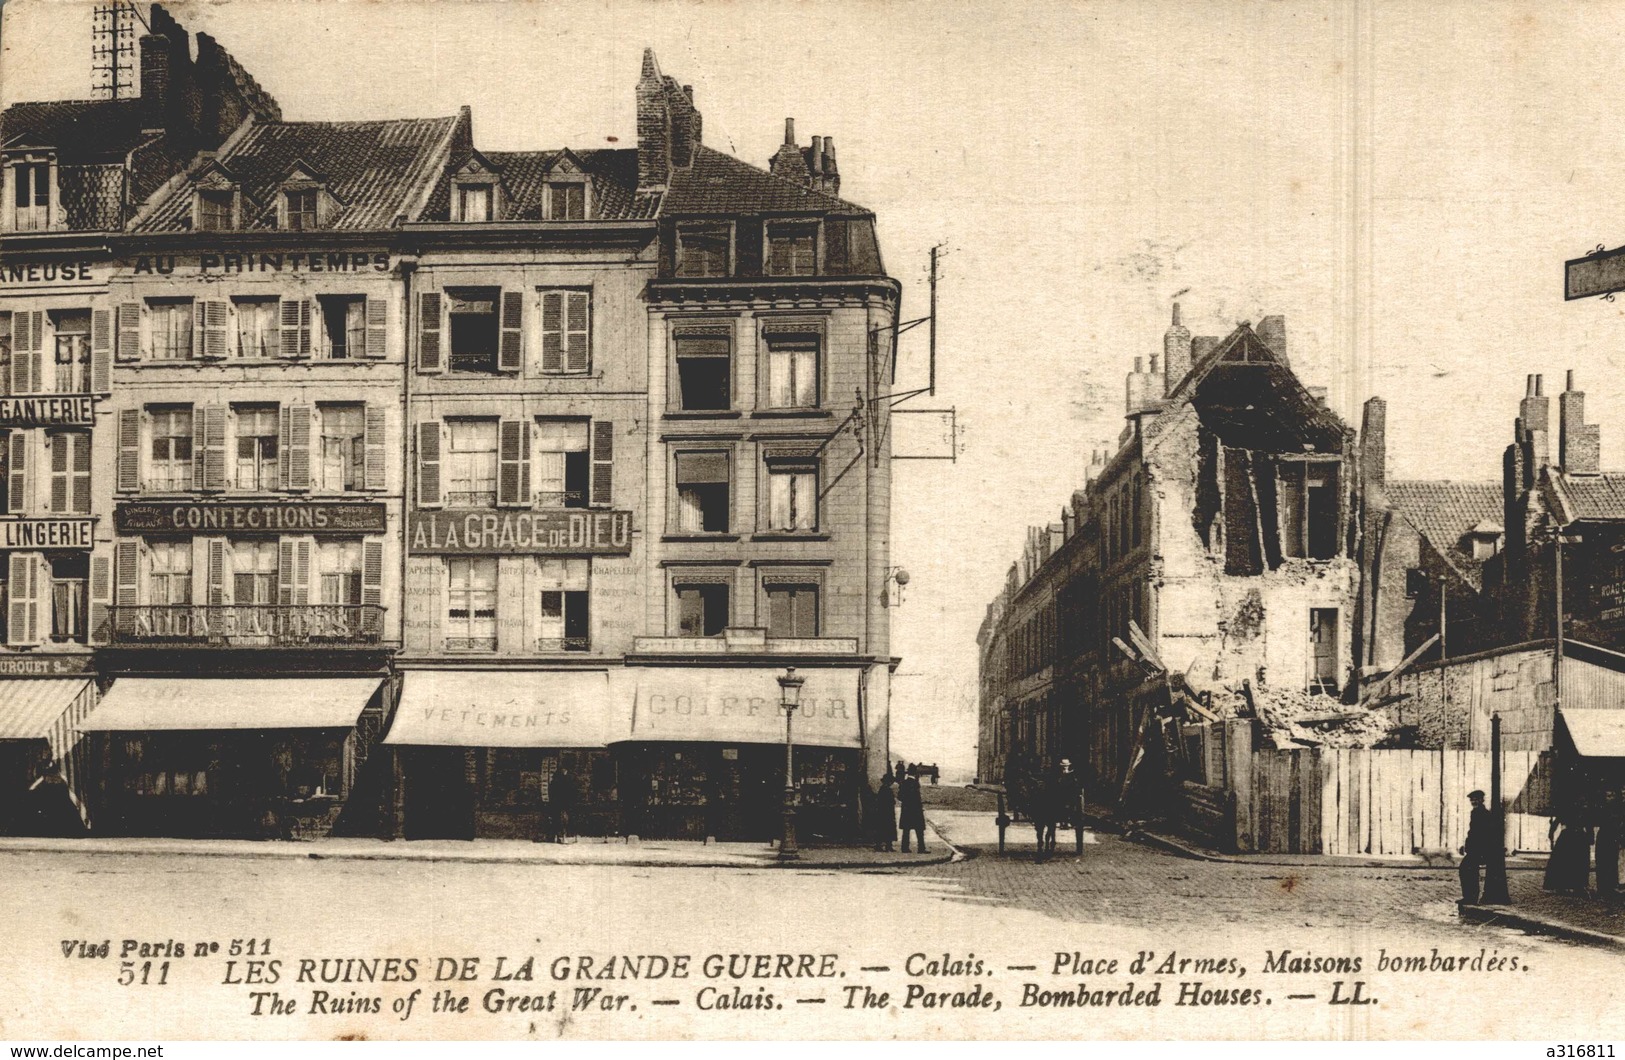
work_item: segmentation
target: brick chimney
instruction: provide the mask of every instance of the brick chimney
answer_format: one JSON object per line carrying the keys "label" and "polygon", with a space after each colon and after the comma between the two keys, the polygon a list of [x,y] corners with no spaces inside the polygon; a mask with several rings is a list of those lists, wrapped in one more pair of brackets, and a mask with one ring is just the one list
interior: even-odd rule
{"label": "brick chimney", "polygon": [[196,115],[191,113],[196,103],[193,81],[189,34],[161,5],[153,4],[150,13],[150,29],[139,41],[140,91],[144,124],[147,129],[183,133],[196,131]]}
{"label": "brick chimney", "polygon": [[812,189],[833,195],[838,194],[840,183],[832,137],[813,136],[809,147],[803,148],[797,144],[793,118],[785,118],[785,140],[769,162],[769,170],[774,175]]}
{"label": "brick chimney", "polygon": [[1269,315],[1260,320],[1255,332],[1259,339],[1275,354],[1282,365],[1289,365],[1285,318],[1280,315]]}
{"label": "brick chimney", "polygon": [[702,141],[703,119],[693,102],[692,86],[681,86],[672,78],[661,74],[652,49],[646,48],[636,90],[639,186],[643,190],[659,190],[668,186],[673,168],[689,167]]}
{"label": "brick chimney", "polygon": [[1543,376],[1538,374],[1526,375],[1526,394],[1520,403],[1516,429],[1517,440],[1527,447],[1525,457],[1526,476],[1530,478],[1549,462],[1550,401],[1543,393]]}
{"label": "brick chimney", "polygon": [[1559,431],[1559,463],[1566,474],[1585,475],[1597,474],[1600,469],[1600,426],[1585,423],[1584,408],[1584,393],[1574,388],[1574,373],[1572,369],[1567,374],[1565,391],[1559,397],[1560,420]]}
{"label": "brick chimney", "polygon": [[1379,397],[1372,397],[1364,404],[1360,440],[1361,475],[1366,486],[1380,489],[1386,485],[1386,401]]}
{"label": "brick chimney", "polygon": [[1189,372],[1192,365],[1193,348],[1191,334],[1181,323],[1180,305],[1176,302],[1172,307],[1172,324],[1164,334],[1163,366],[1165,377],[1165,393],[1175,388]]}
{"label": "brick chimney", "polygon": [[769,170],[773,175],[805,185],[808,183],[806,165],[803,155],[797,144],[793,118],[787,117],[785,121],[784,141],[769,163]]}
{"label": "brick chimney", "polygon": [[1161,402],[1165,391],[1164,376],[1158,369],[1157,357],[1153,354],[1147,367],[1141,357],[1134,358],[1133,370],[1126,378],[1126,416],[1132,420],[1145,415],[1153,415],[1161,410]]}

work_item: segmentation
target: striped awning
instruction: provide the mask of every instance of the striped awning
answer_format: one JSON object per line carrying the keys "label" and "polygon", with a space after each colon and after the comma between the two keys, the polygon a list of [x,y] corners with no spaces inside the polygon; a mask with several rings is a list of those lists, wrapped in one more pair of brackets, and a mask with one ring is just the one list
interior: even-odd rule
{"label": "striped awning", "polygon": [[16,740],[51,739],[56,725],[90,683],[85,677],[68,678],[8,679],[0,682],[0,739]]}

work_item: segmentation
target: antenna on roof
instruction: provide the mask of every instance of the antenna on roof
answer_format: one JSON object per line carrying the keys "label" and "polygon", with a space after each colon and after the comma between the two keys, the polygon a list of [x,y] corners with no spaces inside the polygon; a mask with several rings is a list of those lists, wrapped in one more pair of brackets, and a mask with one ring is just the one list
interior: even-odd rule
{"label": "antenna on roof", "polygon": [[92,98],[112,100],[134,98],[140,94],[137,66],[137,22],[146,28],[146,24],[133,0],[105,0],[93,7],[92,24]]}

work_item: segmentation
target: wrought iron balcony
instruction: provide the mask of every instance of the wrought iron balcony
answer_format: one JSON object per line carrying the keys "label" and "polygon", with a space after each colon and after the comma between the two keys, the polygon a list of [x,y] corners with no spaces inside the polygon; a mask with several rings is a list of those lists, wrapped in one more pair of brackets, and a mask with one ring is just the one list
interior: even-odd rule
{"label": "wrought iron balcony", "polygon": [[110,608],[108,641],[115,644],[189,645],[227,647],[353,645],[376,645],[382,637],[384,607],[377,605],[344,605],[338,604],[262,605],[155,605]]}

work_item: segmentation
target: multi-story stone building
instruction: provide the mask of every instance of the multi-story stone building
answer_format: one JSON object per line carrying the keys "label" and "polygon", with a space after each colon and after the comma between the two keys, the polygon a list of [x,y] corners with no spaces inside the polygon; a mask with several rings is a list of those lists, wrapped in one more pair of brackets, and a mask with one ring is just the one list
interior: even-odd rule
{"label": "multi-story stone building", "polygon": [[277,119],[278,106],[224,49],[204,33],[193,37],[155,4],[139,46],[139,98],[15,103],[0,116],[0,416],[0,489],[4,494],[0,547],[4,552],[0,702],[0,746],[6,751],[0,829],[19,826],[15,811],[39,769],[54,758],[76,792],[85,773],[84,751],[76,727],[96,700],[92,647],[101,641],[112,596],[113,536],[110,520],[115,436],[110,404],[117,333],[108,294],[113,267],[109,242],[148,197],[183,169],[196,150],[214,148],[252,119]]}
{"label": "multi-story stone building", "polygon": [[1105,802],[1114,800],[1136,754],[1150,706],[1168,701],[1169,675],[1192,692],[1227,699],[1282,691],[1339,693],[1352,675],[1349,632],[1358,578],[1350,553],[1353,432],[1289,368],[1284,321],[1278,316],[1239,326],[1222,340],[1189,336],[1176,311],[1161,356],[1137,362],[1127,381],[1126,423],[1117,452],[1093,464],[1090,479],[1057,526],[1033,531],[1016,584],[1005,588],[1005,686],[985,690],[982,711],[1003,710],[986,724],[1005,730],[985,771],[998,780],[1014,755],[1029,767],[1065,756],[1085,765],[1086,779]]}

